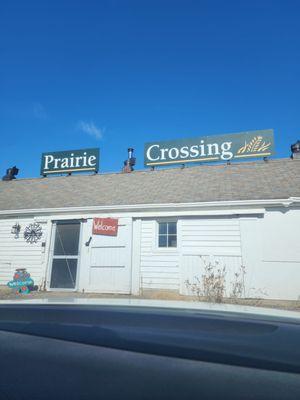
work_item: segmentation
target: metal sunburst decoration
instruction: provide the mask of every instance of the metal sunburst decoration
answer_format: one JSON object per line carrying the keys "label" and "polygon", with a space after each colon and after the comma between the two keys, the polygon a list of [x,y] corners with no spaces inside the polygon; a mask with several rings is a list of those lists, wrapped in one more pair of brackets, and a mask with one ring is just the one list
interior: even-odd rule
{"label": "metal sunburst decoration", "polygon": [[28,243],[32,244],[37,242],[42,236],[42,228],[40,224],[38,223],[32,223],[27,226],[24,231],[24,238]]}

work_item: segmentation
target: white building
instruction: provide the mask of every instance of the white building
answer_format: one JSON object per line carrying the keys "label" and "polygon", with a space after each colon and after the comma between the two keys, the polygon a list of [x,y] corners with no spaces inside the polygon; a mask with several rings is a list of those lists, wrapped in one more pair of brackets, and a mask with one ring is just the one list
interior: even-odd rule
{"label": "white building", "polygon": [[[245,265],[245,296],[281,299],[298,299],[300,295],[300,160],[278,159],[277,160],[211,165],[150,171],[139,171],[128,173],[81,175],[31,179],[20,179],[0,182],[0,284],[5,285],[11,279],[16,268],[26,268],[41,289],[54,290],[72,290],[89,292],[138,294],[145,289],[175,290],[182,294],[189,294],[185,282],[203,274],[203,260],[217,261],[226,266],[228,286],[240,265]],[[118,236],[92,235],[92,226],[94,217],[110,217],[118,219]],[[25,228],[36,222],[42,227],[42,237],[35,243],[28,243],[24,237]],[[16,223],[22,227],[17,238],[11,231]]]}

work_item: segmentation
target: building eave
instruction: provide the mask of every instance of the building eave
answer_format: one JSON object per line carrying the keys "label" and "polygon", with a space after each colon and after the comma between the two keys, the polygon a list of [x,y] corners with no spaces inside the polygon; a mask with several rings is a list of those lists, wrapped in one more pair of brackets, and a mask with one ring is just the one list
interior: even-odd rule
{"label": "building eave", "polygon": [[121,205],[101,206],[72,207],[54,208],[41,208],[29,209],[7,210],[0,210],[0,216],[31,215],[50,215],[86,213],[101,212],[130,212],[134,213],[150,211],[171,211],[206,210],[225,210],[242,208],[262,209],[269,207],[283,207],[300,206],[300,197],[291,197],[284,199],[247,200],[222,201],[204,202],[182,203],[150,204]]}

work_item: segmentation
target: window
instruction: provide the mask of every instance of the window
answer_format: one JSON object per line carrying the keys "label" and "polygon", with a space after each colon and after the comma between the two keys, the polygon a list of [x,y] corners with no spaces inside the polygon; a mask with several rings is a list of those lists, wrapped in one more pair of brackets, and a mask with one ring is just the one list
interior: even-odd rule
{"label": "window", "polygon": [[159,222],[158,224],[159,228],[158,233],[158,247],[163,248],[172,248],[177,247],[177,223],[175,222]]}

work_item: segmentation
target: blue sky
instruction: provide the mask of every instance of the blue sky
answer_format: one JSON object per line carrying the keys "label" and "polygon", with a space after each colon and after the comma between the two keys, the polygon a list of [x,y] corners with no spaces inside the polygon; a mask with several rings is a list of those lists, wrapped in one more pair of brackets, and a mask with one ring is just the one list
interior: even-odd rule
{"label": "blue sky", "polygon": [[121,170],[129,145],[136,149],[137,169],[143,168],[143,146],[144,142],[259,129],[275,128],[276,157],[287,157],[290,153],[290,144],[300,138],[300,33],[299,24],[300,2],[286,0],[216,1],[162,0],[42,1],[23,1],[5,0],[0,5],[0,125],[1,132],[0,174],[4,175],[5,169],[15,164],[20,168],[20,177],[33,177],[39,175],[41,153],[45,151],[96,147],[100,147],[101,155],[100,165],[102,172]]}

